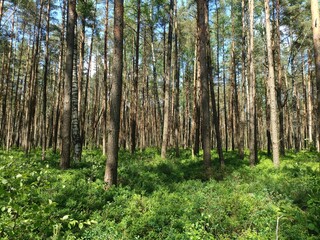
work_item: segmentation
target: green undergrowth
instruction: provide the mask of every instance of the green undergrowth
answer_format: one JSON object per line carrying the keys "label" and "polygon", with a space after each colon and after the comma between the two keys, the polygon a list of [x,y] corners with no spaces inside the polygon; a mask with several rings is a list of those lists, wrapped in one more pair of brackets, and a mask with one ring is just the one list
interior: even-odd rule
{"label": "green undergrowth", "polygon": [[0,239],[174,239],[275,239],[277,234],[280,239],[320,239],[320,163],[318,155],[312,152],[289,153],[281,159],[281,169],[275,170],[269,157],[264,152],[259,153],[259,162],[255,168],[249,167],[248,159],[239,160],[235,152],[225,152],[226,166],[223,171],[218,168],[218,155],[212,152],[213,162],[212,176],[208,179],[203,168],[201,156],[192,159],[190,150],[181,150],[181,156],[176,158],[174,152],[168,152],[168,160],[161,159],[156,149],[147,149],[133,155],[122,150],[119,157],[119,186],[105,191],[103,181],[105,159],[99,150],[84,151],[82,162],[69,170],[63,171],[59,169],[59,155],[48,152],[46,161],[41,161],[41,151],[34,151],[27,158],[22,151],[14,150],[7,152],[0,150]]}

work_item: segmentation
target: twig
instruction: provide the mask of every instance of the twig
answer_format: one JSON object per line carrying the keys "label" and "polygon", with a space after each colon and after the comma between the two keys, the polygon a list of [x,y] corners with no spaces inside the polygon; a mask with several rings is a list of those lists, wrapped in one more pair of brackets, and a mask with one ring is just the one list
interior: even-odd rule
{"label": "twig", "polygon": [[279,216],[277,217],[276,230],[276,240],[280,239],[279,238],[278,234],[279,232],[279,223],[280,219],[284,216]]}

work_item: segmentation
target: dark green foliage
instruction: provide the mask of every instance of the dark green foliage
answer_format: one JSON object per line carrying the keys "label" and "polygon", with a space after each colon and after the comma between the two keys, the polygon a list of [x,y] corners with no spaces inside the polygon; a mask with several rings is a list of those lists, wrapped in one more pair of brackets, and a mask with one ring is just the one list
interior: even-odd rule
{"label": "dark green foliage", "polygon": [[47,161],[41,161],[41,151],[34,151],[27,159],[21,151],[0,152],[0,239],[159,239],[275,239],[276,223],[279,218],[279,239],[319,239],[320,219],[320,176],[319,169],[320,165],[317,155],[311,152],[289,153],[281,162],[281,170],[275,170],[271,161],[264,153],[260,153],[260,163],[254,168],[249,168],[248,159],[238,161],[236,153],[230,152],[226,153],[226,168],[223,173],[219,173],[217,154],[213,153],[216,164],[212,179],[208,180],[204,174],[201,157],[192,159],[190,150],[181,151],[180,159],[174,158],[174,152],[169,151],[167,160],[161,159],[158,152],[151,148],[132,156],[127,152],[120,152],[119,187],[103,191],[103,172],[105,163],[100,151],[84,151],[83,161],[72,170],[62,171],[58,169],[59,156],[49,152]]}

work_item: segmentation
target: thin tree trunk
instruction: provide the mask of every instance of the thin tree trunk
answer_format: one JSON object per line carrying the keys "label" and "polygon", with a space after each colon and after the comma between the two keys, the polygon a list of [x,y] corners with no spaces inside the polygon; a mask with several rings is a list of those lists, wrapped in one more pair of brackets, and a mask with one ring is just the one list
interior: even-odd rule
{"label": "thin tree trunk", "polygon": [[313,136],[313,109],[312,90],[312,86],[311,61],[311,54],[309,49],[308,51],[308,68],[307,87],[307,114],[308,128],[307,126],[308,132],[308,142],[310,146],[310,148],[312,144],[314,147]]}
{"label": "thin tree trunk", "polygon": [[43,161],[46,157],[47,136],[47,130],[46,132],[47,126],[47,88],[49,61],[49,43],[50,23],[50,12],[51,6],[50,1],[48,1],[47,6],[47,12],[46,39],[45,58],[44,73],[43,82],[43,105],[42,112],[43,116],[42,131],[42,159]]}
{"label": "thin tree trunk", "polygon": [[276,93],[277,100],[277,104],[279,111],[279,139],[280,155],[284,156],[285,155],[284,134],[284,120],[283,111],[284,105],[282,97],[282,85],[283,87],[282,80],[282,71],[281,56],[280,39],[281,37],[279,19],[280,21],[280,5],[279,0],[275,0],[275,13],[276,13],[274,17],[275,21],[274,37],[274,45],[275,51],[274,49],[275,60],[274,58],[275,64],[275,69],[277,78]]}
{"label": "thin tree trunk", "polygon": [[[320,118],[320,27],[319,10],[318,1],[316,0],[310,0],[311,2],[312,25],[313,33],[314,56],[315,67],[316,77],[317,99],[317,114],[316,114],[318,121]],[[318,123],[317,126],[317,134],[316,141],[317,151],[320,152],[320,127]]]}
{"label": "thin tree trunk", "polygon": [[[158,134],[160,138],[161,139],[162,139],[161,135],[163,130],[163,117],[161,109],[161,106],[159,98],[157,78],[156,58],[155,54],[154,45],[154,30],[152,25],[150,28],[151,37],[151,41],[152,61],[152,65],[153,83],[153,87],[152,89],[154,97],[155,95],[156,107],[157,111],[155,113],[155,118],[160,120],[154,122],[156,122],[156,129],[158,129],[160,130],[160,134]],[[153,21],[153,6],[150,14],[152,15],[151,18]],[[159,127],[158,122],[160,122],[160,126]],[[158,139],[156,142],[160,142]],[[158,114],[158,119],[157,117]]]}
{"label": "thin tree trunk", "polygon": [[250,138],[249,136],[250,142],[249,141],[250,157],[250,165],[253,166],[257,163],[257,126],[256,122],[257,118],[256,113],[256,82],[255,78],[254,59],[253,55],[254,45],[254,34],[253,29],[254,21],[253,23],[254,7],[254,0],[249,0],[249,45],[248,49],[249,65],[249,117],[249,130]]}
{"label": "thin tree trunk", "polygon": [[265,13],[266,35],[267,41],[268,63],[268,82],[270,101],[270,119],[271,131],[272,145],[273,157],[273,161],[275,168],[279,168],[280,163],[279,156],[279,147],[278,124],[277,104],[276,100],[275,81],[274,75],[273,56],[272,51],[271,28],[270,19],[269,0],[265,0],[264,4],[265,8]]}
{"label": "thin tree trunk", "polygon": [[245,25],[246,27],[245,20],[245,5],[244,0],[241,1],[242,17],[242,40],[241,67],[242,65],[241,76],[240,95],[239,101],[240,115],[240,123],[239,148],[239,158],[242,159],[244,158],[244,142],[245,138],[244,134],[245,130],[245,113],[244,109],[245,103],[244,89],[246,78],[246,54],[245,47],[246,49],[245,32]]}
{"label": "thin tree trunk", "polygon": [[66,40],[67,44],[66,47],[66,51],[65,76],[64,90],[63,107],[61,130],[62,146],[61,153],[60,166],[62,169],[66,169],[70,167],[70,163],[71,137],[71,119],[72,115],[71,108],[71,94],[72,90],[73,68],[74,46],[74,35],[76,16],[76,0],[69,0],[68,11],[68,18]]}
{"label": "thin tree trunk", "polygon": [[64,53],[64,48],[65,44],[64,42],[66,15],[66,3],[64,0],[61,7],[62,9],[62,22],[60,38],[60,44],[59,65],[58,80],[57,89],[58,93],[56,97],[55,112],[54,128],[53,137],[53,151],[55,154],[58,146],[58,140],[59,126],[61,113],[60,108],[60,104],[62,101],[61,96],[62,88],[64,80],[63,72],[64,72],[63,68],[64,58],[65,58]]}
{"label": "thin tree trunk", "polygon": [[123,14],[124,10],[123,5],[123,0],[114,0],[114,50],[113,69],[113,73],[112,75],[114,78],[110,93],[110,109],[112,109],[110,112],[110,118],[108,122],[108,140],[107,159],[105,171],[104,180],[107,189],[112,186],[117,184],[117,176],[119,140],[120,116],[121,103],[122,91],[122,82],[123,60]]}
{"label": "thin tree trunk", "polygon": [[166,158],[167,147],[169,138],[169,134],[170,106],[170,89],[171,67],[171,61],[172,43],[173,21],[173,17],[174,1],[170,0],[170,7],[169,22],[168,43],[167,52],[166,50],[167,55],[166,56],[165,81],[164,86],[165,84],[165,92],[164,107],[163,130],[162,141],[161,156],[162,158]]}
{"label": "thin tree trunk", "polygon": [[26,147],[26,153],[28,154],[31,148],[31,147],[34,143],[34,138],[32,137],[35,125],[33,125],[35,118],[36,107],[37,101],[37,90],[38,86],[37,81],[38,72],[39,60],[39,54],[41,29],[41,25],[43,12],[43,0],[40,0],[40,9],[39,18],[37,24],[37,30],[35,44],[34,48],[33,55],[32,63],[30,71],[30,84],[28,101],[28,105],[27,112],[28,110],[27,119],[27,124]]}
{"label": "thin tree trunk", "polygon": [[103,103],[104,107],[103,118],[103,155],[105,155],[106,157],[107,151],[107,123],[108,103],[108,40],[109,20],[109,0],[106,0],[105,10],[106,14],[105,21],[104,42],[104,81],[103,79],[104,85],[104,90]]}
{"label": "thin tree trunk", "polygon": [[131,134],[130,132],[131,140],[131,148],[130,148],[132,155],[136,150],[136,135],[138,112],[137,113],[138,107],[138,90],[139,68],[139,59],[140,27],[140,23],[141,7],[140,9],[141,0],[137,0],[137,21],[135,49],[134,68],[134,76],[133,80],[131,96],[130,121],[130,126]]}
{"label": "thin tree trunk", "polygon": [[175,18],[174,24],[175,34],[175,47],[174,58],[175,64],[174,62],[175,68],[175,78],[174,76],[175,81],[174,96],[175,96],[174,103],[174,131],[175,149],[176,157],[179,157],[180,154],[179,149],[179,125],[180,121],[179,116],[179,98],[180,90],[179,92],[180,78],[180,64],[179,57],[178,52],[179,54],[178,43],[179,32],[178,25],[177,4],[177,0],[175,0],[174,12]]}
{"label": "thin tree trunk", "polygon": [[80,133],[81,137],[82,145],[85,145],[86,139],[86,133],[85,128],[86,130],[86,124],[87,110],[89,109],[89,105],[88,102],[89,96],[90,76],[92,61],[93,44],[94,40],[94,36],[96,25],[96,8],[95,6],[94,14],[94,18],[92,29],[91,40],[90,44],[89,53],[88,70],[87,70],[84,96],[84,102],[82,112],[81,124],[80,122],[81,129]]}
{"label": "thin tree trunk", "polygon": [[0,0],[0,26],[1,28],[2,20],[4,6],[4,2],[6,2],[4,0]]}
{"label": "thin tree trunk", "polygon": [[[72,139],[74,151],[73,159],[75,163],[77,163],[81,160],[82,150],[82,143],[80,134],[79,113],[79,108],[78,110],[80,98],[78,92],[81,87],[77,78],[77,74],[76,70],[73,79],[72,77],[71,96],[71,102],[72,100],[71,106],[72,116],[71,125]],[[75,29],[77,29],[76,24],[77,26],[77,16],[75,16]],[[77,62],[76,57],[75,55],[73,60],[76,68],[76,64]],[[81,64],[82,58],[81,60],[80,58],[80,66]],[[74,48],[77,49],[76,45]],[[82,74],[80,74],[81,76],[80,77],[82,78]],[[77,44],[76,41],[75,44]],[[82,82],[81,79],[80,82]]]}

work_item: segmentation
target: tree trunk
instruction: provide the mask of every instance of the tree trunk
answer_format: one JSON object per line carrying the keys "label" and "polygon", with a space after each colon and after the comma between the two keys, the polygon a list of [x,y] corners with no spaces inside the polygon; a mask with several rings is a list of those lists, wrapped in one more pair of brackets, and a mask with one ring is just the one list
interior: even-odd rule
{"label": "tree trunk", "polygon": [[46,156],[47,136],[47,130],[46,132],[47,126],[47,85],[49,62],[49,46],[50,16],[50,10],[51,6],[50,1],[48,1],[47,6],[47,21],[46,30],[45,57],[44,73],[43,82],[43,105],[42,112],[43,116],[42,131],[42,160],[44,160]]}
{"label": "tree trunk", "polygon": [[198,62],[198,46],[199,42],[197,39],[195,42],[194,66],[193,80],[194,86],[193,103],[192,128],[191,130],[193,147],[192,150],[192,155],[193,157],[199,154],[200,142],[200,117],[199,100],[200,91],[199,87],[198,70],[199,65]]}
{"label": "tree trunk", "polygon": [[85,130],[86,124],[87,110],[89,107],[88,101],[89,97],[89,96],[90,76],[92,60],[93,44],[94,40],[94,36],[96,25],[96,8],[95,6],[94,15],[94,19],[92,28],[91,39],[90,44],[89,53],[88,70],[87,70],[85,86],[84,93],[84,102],[82,111],[81,124],[80,123],[81,129],[80,133],[81,137],[82,145],[85,145],[86,136],[86,132]]}
{"label": "tree trunk", "polygon": [[122,82],[123,60],[123,14],[124,10],[123,5],[123,0],[114,0],[114,50],[113,69],[113,73],[112,75],[114,78],[110,93],[110,118],[108,122],[108,141],[107,158],[104,179],[106,185],[106,189],[112,186],[117,184],[117,176],[119,141],[120,115],[122,92]]}
{"label": "tree trunk", "polygon": [[179,92],[180,78],[180,64],[179,57],[178,52],[179,54],[178,43],[178,39],[179,35],[178,30],[179,32],[178,25],[177,4],[177,0],[175,0],[174,12],[175,18],[174,24],[175,32],[175,47],[174,58],[175,64],[174,62],[175,69],[175,73],[174,80],[175,78],[174,98],[174,133],[175,149],[176,157],[179,157],[180,153],[179,152],[179,122],[180,124],[179,115],[179,96],[180,90]]}
{"label": "tree trunk", "polygon": [[166,65],[165,72],[165,84],[164,82],[165,88],[164,110],[163,136],[162,141],[161,156],[162,158],[166,158],[167,146],[168,144],[169,134],[170,106],[170,89],[171,67],[171,61],[172,43],[173,21],[173,17],[174,1],[170,0],[170,9],[169,24],[168,41],[168,45],[166,53],[167,53],[165,67]]}
{"label": "tree trunk", "polygon": [[256,108],[256,82],[255,78],[254,59],[253,55],[254,45],[254,34],[253,29],[254,21],[253,23],[254,7],[254,0],[249,0],[249,44],[248,48],[249,68],[249,133],[250,137],[249,138],[250,160],[250,165],[253,166],[257,163],[257,126],[256,121],[257,123]]}
{"label": "tree trunk", "polygon": [[139,68],[139,53],[140,27],[140,23],[141,7],[140,9],[141,0],[137,0],[137,21],[135,49],[134,70],[134,75],[131,94],[131,99],[130,120],[130,126],[131,134],[130,132],[131,140],[131,147],[130,149],[132,154],[135,152],[136,148],[136,131],[137,127],[138,103],[138,90]]}
{"label": "tree trunk", "polygon": [[267,45],[268,59],[268,82],[270,101],[270,119],[271,131],[272,145],[273,157],[273,161],[275,168],[279,168],[280,163],[279,158],[279,148],[278,125],[278,120],[277,107],[275,87],[274,69],[273,62],[272,46],[271,33],[270,15],[269,4],[269,0],[265,0],[264,4],[265,6],[265,17]]}
{"label": "tree trunk", "polygon": [[109,0],[106,0],[105,10],[106,12],[105,24],[104,39],[104,78],[103,82],[104,84],[104,91],[103,102],[104,106],[103,119],[103,155],[105,155],[106,157],[107,151],[107,123],[108,103],[108,40],[109,20]]}
{"label": "tree trunk", "polygon": [[310,147],[313,146],[314,146],[313,137],[313,108],[312,89],[312,85],[311,60],[311,54],[309,49],[308,51],[308,68],[307,87],[307,119],[308,125],[307,123],[308,135],[308,142]]}
{"label": "tree trunk", "polygon": [[280,155],[284,156],[285,155],[284,134],[284,121],[283,110],[285,102],[283,102],[282,95],[283,90],[282,87],[283,86],[282,81],[282,70],[281,57],[280,38],[281,40],[280,25],[279,23],[280,19],[280,5],[279,0],[276,0],[274,4],[275,6],[273,10],[274,12],[275,10],[274,18],[275,24],[275,28],[273,32],[274,34],[274,48],[275,48],[273,52],[275,56],[273,60],[275,61],[275,71],[277,78],[276,90],[277,104],[279,111],[279,139]]}
{"label": "tree trunk", "polygon": [[66,47],[66,55],[65,74],[64,93],[63,108],[61,128],[62,148],[61,153],[60,166],[62,169],[66,169],[70,167],[70,161],[71,139],[71,93],[72,89],[73,67],[74,45],[74,35],[76,15],[76,0],[69,0],[68,11],[68,16],[67,29],[66,40],[67,44]]}
{"label": "tree trunk", "polygon": [[198,49],[199,53],[198,55],[199,61],[199,70],[201,86],[201,118],[202,116],[201,127],[202,132],[201,134],[202,138],[203,158],[205,170],[210,174],[211,162],[211,158],[210,149],[211,151],[210,142],[210,126],[209,103],[209,88],[208,84],[207,53],[207,37],[208,39],[207,32],[208,17],[207,0],[197,0],[197,34],[199,45]]}
{"label": "tree trunk", "polygon": [[[81,160],[82,148],[82,143],[80,134],[79,113],[79,102],[81,98],[80,96],[79,98],[79,88],[81,88],[81,84],[79,84],[79,81],[76,76],[77,76],[77,72],[75,71],[74,77],[72,79],[71,93],[72,101],[71,109],[72,113],[71,128],[72,135],[72,139],[74,151],[73,159],[75,163],[77,163]],[[82,50],[80,48],[80,66],[82,65],[81,62],[84,60],[81,57],[83,53],[81,53]],[[77,61],[75,55],[73,60],[75,65]],[[77,20],[75,18],[75,29]],[[81,72],[80,78],[82,78],[82,73]],[[74,49],[77,49],[76,45]],[[81,79],[80,79],[80,83],[82,82]],[[79,71],[82,72],[82,69]]]}
{"label": "tree trunk", "polygon": [[0,26],[1,28],[2,20],[4,6],[4,0],[0,0]]}
{"label": "tree trunk", "polygon": [[[314,54],[315,67],[316,77],[317,99],[317,114],[316,114],[318,121],[320,118],[320,27],[319,10],[318,1],[316,0],[311,0],[311,4],[312,24],[313,34]],[[318,123],[317,126],[317,134],[316,141],[317,151],[320,152],[320,127]]]}
{"label": "tree trunk", "polygon": [[240,91],[239,105],[240,111],[240,122],[239,149],[239,158],[242,159],[244,158],[244,145],[245,135],[244,137],[245,129],[245,110],[244,112],[245,100],[244,89],[246,78],[246,54],[245,47],[246,49],[245,25],[246,27],[245,20],[245,5],[244,0],[241,1],[242,17],[242,44],[241,51],[242,49],[241,58],[241,67],[242,65],[241,74],[241,83],[239,91]]}

